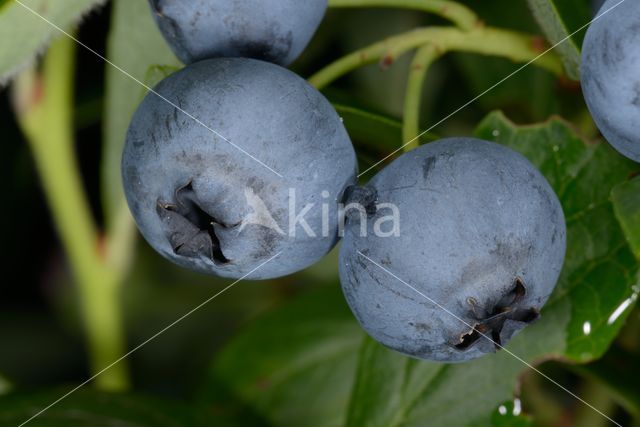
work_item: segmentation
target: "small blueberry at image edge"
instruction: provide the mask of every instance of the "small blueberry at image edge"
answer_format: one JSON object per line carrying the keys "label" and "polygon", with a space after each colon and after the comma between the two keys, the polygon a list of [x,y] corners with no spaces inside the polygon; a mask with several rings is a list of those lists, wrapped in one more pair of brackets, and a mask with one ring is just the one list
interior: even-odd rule
{"label": "small blueberry at image edge", "polygon": [[628,0],[621,3],[620,0],[608,0],[601,6],[596,19],[587,30],[582,49],[581,74],[581,82],[584,98],[595,122],[604,137],[618,152],[632,160],[640,163],[640,1]]}
{"label": "small blueberry at image edge", "polygon": [[195,1],[149,0],[154,18],[164,37],[178,58],[186,65],[200,60],[223,57],[245,57],[263,60],[286,66],[292,63],[304,50],[315,33],[323,18],[327,8],[327,0],[205,0]]}

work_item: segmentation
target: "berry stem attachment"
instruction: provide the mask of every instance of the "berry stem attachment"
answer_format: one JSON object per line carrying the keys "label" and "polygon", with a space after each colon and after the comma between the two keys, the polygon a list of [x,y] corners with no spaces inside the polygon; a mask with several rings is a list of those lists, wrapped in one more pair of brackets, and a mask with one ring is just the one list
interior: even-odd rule
{"label": "berry stem attachment", "polygon": [[532,60],[537,59],[534,64],[558,76],[563,76],[564,72],[562,62],[556,53],[550,52],[543,56],[536,58],[542,53],[539,47],[540,43],[537,37],[518,32],[490,27],[477,27],[469,31],[465,31],[452,27],[428,27],[414,30],[390,37],[358,50],[341,58],[317,72],[308,81],[317,88],[322,89],[346,74],[365,65],[378,62],[384,66],[389,66],[400,56],[414,49],[430,44],[442,54],[450,52],[462,52],[501,57],[506,58],[518,63],[525,63]]}
{"label": "berry stem attachment", "polygon": [[420,142],[418,136],[420,132],[419,126],[419,122],[423,89],[427,73],[430,67],[442,54],[431,44],[427,44],[417,50],[410,67],[405,97],[403,131],[403,141],[411,141],[402,149],[406,152],[418,147]]}
{"label": "berry stem attachment", "polygon": [[475,13],[467,7],[457,2],[445,0],[329,0],[329,7],[336,8],[363,8],[368,7],[375,8],[398,8],[418,10],[433,14],[439,16],[452,22],[458,27],[464,30],[469,30],[482,24]]}
{"label": "berry stem attachment", "polygon": [[[101,252],[102,243],[85,194],[74,151],[73,120],[72,114],[75,59],[75,43],[67,37],[52,44],[45,57],[42,70],[38,71],[33,67],[21,73],[14,85],[14,104],[19,124],[30,146],[56,227],[77,283],[82,318],[86,331],[92,372],[97,373],[124,354],[125,344],[119,301],[121,283],[113,269],[108,266]],[[119,391],[129,388],[129,379],[126,363],[118,363],[95,379],[96,386],[104,390]]]}

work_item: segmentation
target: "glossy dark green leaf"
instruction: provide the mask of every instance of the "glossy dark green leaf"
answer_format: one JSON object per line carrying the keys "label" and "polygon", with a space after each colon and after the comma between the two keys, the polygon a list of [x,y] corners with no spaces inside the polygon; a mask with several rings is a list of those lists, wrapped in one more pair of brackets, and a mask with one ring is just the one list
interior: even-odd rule
{"label": "glossy dark green leaf", "polygon": [[152,86],[145,81],[151,68],[159,64],[168,67],[178,67],[179,63],[164,40],[153,20],[147,0],[114,0],[110,32],[108,40],[107,58],[121,69],[107,65],[106,86],[106,95],[102,175],[104,208],[108,225],[112,224],[121,210],[126,209],[122,187],[120,167],[122,150],[130,119],[146,91],[143,85]]}
{"label": "glossy dark green leaf", "polygon": [[614,205],[616,216],[621,225],[627,239],[636,257],[640,260],[640,175],[631,180],[623,183],[615,187],[612,193],[612,200]]}
{"label": "glossy dark green leaf", "polygon": [[344,124],[348,131],[351,138],[355,141],[375,147],[381,150],[391,150],[398,147],[402,140],[402,123],[396,119],[374,113],[355,107],[333,103],[334,107],[342,119]]}
{"label": "glossy dark green leaf", "polygon": [[580,53],[584,31],[592,18],[591,9],[591,2],[587,0],[527,0],[535,18],[551,44],[557,45],[556,49],[562,56],[566,71],[569,77],[575,80],[579,80],[580,74]]}
{"label": "glossy dark green leaf", "polygon": [[521,405],[518,400],[518,405],[515,404],[513,400],[499,405],[492,415],[491,422],[493,427],[530,427],[534,425],[531,417],[521,414]]}
{"label": "glossy dark green leaf", "polygon": [[[383,115],[371,112],[360,108],[334,103],[334,107],[342,119],[344,124],[348,131],[351,138],[356,141],[382,150],[392,150],[397,148],[402,145],[402,124],[399,120]],[[432,133],[428,133],[423,136],[423,140],[430,141],[437,139],[436,135]]]}
{"label": "glossy dark green leaf", "polygon": [[553,119],[541,125],[517,127],[499,113],[493,113],[481,124],[477,132],[480,137],[499,142],[522,153],[539,167],[559,196],[566,216],[568,237],[565,265],[557,287],[548,304],[548,310],[555,309],[566,301],[570,307],[571,319],[565,330],[549,327],[555,332],[566,335],[565,356],[577,361],[589,361],[602,355],[616,335],[631,307],[626,301],[635,295],[634,287],[637,283],[638,263],[634,258],[616,216],[610,198],[613,188],[624,182],[639,169],[638,165],[622,157],[606,143],[587,143],[566,123],[559,119]]}
{"label": "glossy dark green leaf", "polygon": [[[507,350],[468,363],[451,365],[410,359],[372,342],[365,344],[359,361],[357,378],[349,410],[349,426],[412,427],[424,426],[426,421],[429,426],[483,426],[490,425],[493,414],[501,403],[514,397],[516,376],[527,367],[524,362],[513,356],[535,359],[550,356],[560,357],[564,343],[559,335],[548,337],[545,326],[540,322],[533,325],[513,340]],[[568,319],[555,312],[545,316],[547,321],[559,325],[566,324]],[[375,378],[386,378],[378,383]]]}
{"label": "glossy dark green leaf", "polygon": [[51,39],[63,36],[60,30],[55,27],[68,31],[85,14],[94,7],[104,3],[104,0],[20,0],[20,3],[13,1],[1,2],[0,7],[0,40],[4,41],[0,46],[0,82],[5,81],[33,61],[35,56],[43,50]]}
{"label": "glossy dark green leaf", "polygon": [[[239,398],[245,401],[259,414],[276,426],[326,427],[343,425],[359,349],[363,334],[347,307],[337,285],[308,295],[259,319],[235,338],[218,357],[211,372],[211,382],[224,385]],[[201,400],[212,399],[210,385],[204,392]]]}
{"label": "glossy dark green leaf", "polygon": [[364,342],[360,352],[355,384],[348,415],[348,426],[396,426],[406,421],[408,414],[417,402],[426,392],[428,387],[441,375],[445,372],[444,365],[433,363],[427,363],[404,357],[381,346],[368,337]]}
{"label": "glossy dark green leaf", "polygon": [[[37,427],[109,427],[113,426],[132,427],[165,427],[200,426],[211,425],[214,419],[203,413],[199,413],[185,404],[146,396],[127,394],[110,394],[85,389],[81,389],[65,398],[34,418],[27,425]],[[15,393],[0,397],[0,426],[17,426],[31,418],[70,390],[61,388],[55,390],[36,392],[25,392]],[[209,417],[210,423],[204,422]]]}
{"label": "glossy dark green leaf", "polygon": [[[334,107],[340,116],[355,146],[359,161],[361,170],[365,170],[383,158],[389,153],[399,148],[404,143],[402,133],[402,123],[396,119],[360,108],[341,104],[333,103]],[[434,133],[428,133],[422,136],[421,141],[432,141],[438,139]]]}

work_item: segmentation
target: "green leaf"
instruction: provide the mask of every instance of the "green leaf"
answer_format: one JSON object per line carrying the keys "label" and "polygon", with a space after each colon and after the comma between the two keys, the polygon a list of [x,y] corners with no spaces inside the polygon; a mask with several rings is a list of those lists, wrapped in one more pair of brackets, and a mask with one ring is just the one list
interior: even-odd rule
{"label": "green leaf", "polygon": [[[31,421],[28,426],[41,427],[106,427],[110,426],[163,427],[199,426],[212,425],[204,423],[204,415],[181,403],[145,396],[129,394],[111,394],[85,389],[81,389],[63,399]],[[37,392],[23,392],[10,394],[0,398],[0,425],[7,426],[21,424],[58,399],[68,391],[68,389],[60,389]]]}
{"label": "green leaf", "polygon": [[612,193],[612,198],[616,216],[621,225],[627,239],[636,257],[640,260],[640,175],[631,180],[615,187]]}
{"label": "green leaf", "polygon": [[366,425],[395,426],[406,421],[408,414],[419,397],[424,394],[428,386],[444,373],[445,364],[427,363],[407,358],[386,349],[375,342],[371,338],[367,338],[364,342],[360,353],[355,385],[349,409],[347,426],[354,426]]}
{"label": "green leaf", "polygon": [[634,293],[634,287],[638,282],[638,265],[625,238],[620,224],[616,218],[610,196],[613,188],[624,182],[638,169],[638,165],[622,157],[606,143],[588,144],[564,121],[554,118],[541,125],[519,127],[510,122],[500,113],[492,113],[479,127],[477,133],[479,137],[504,144],[528,157],[548,179],[561,201],[567,221],[567,251],[564,268],[556,288],[547,305],[547,311],[560,310],[559,306],[570,308],[570,322],[564,330],[557,325],[548,324],[549,334],[566,334],[565,357],[582,363],[602,356],[621,327],[630,307],[622,312],[617,311]]}
{"label": "green leaf", "polygon": [[334,107],[342,119],[345,126],[348,131],[351,138],[355,141],[371,147],[375,147],[379,150],[391,150],[398,147],[402,140],[402,123],[395,119],[379,114],[367,111],[363,109],[347,105],[333,103]]}
{"label": "green leaf", "polygon": [[[367,169],[389,153],[397,149],[403,144],[402,123],[396,119],[356,107],[334,102],[333,105],[340,116],[355,146],[360,165],[360,170]],[[433,133],[427,133],[421,139],[425,141],[432,141],[439,138]]]}
{"label": "green leaf", "polygon": [[529,427],[533,426],[533,420],[528,416],[520,414],[521,408],[516,409],[513,401],[509,401],[504,403],[497,408],[492,415],[491,419],[493,427]]}
{"label": "green leaf", "polygon": [[571,79],[580,80],[580,52],[584,33],[583,28],[592,20],[589,0],[527,0],[535,18],[551,44],[555,45],[563,60],[567,74]]}
{"label": "green leaf", "polygon": [[[502,402],[511,399],[515,391],[516,376],[527,366],[504,350],[467,363],[450,365],[439,363],[413,360],[385,348],[376,343],[371,343],[370,348],[363,351],[359,362],[357,379],[349,410],[349,426],[412,427],[424,426],[427,419],[429,426],[483,426],[490,425],[493,414]],[[548,323],[560,326],[568,324],[567,312],[552,312],[544,315],[547,325],[538,322],[516,337],[509,346],[509,350],[520,357],[524,356],[528,359],[537,359],[553,355],[560,356],[564,343],[559,333],[548,337]],[[383,389],[375,384],[375,377],[386,376]]]}
{"label": "green leaf", "polygon": [[[345,126],[348,131],[350,136],[354,141],[359,142],[370,147],[374,147],[380,150],[392,150],[398,148],[403,143],[402,134],[402,124],[399,120],[383,115],[365,110],[361,108],[334,103],[334,107],[342,119]],[[428,133],[423,137],[430,142],[439,138],[432,133]]]}
{"label": "green leaf", "polygon": [[0,4],[0,40],[4,41],[0,48],[0,82],[5,82],[33,61],[37,54],[43,51],[52,38],[63,36],[62,34],[54,25],[64,30],[68,30],[79,21],[82,16],[96,6],[102,4],[105,0],[20,0],[21,4],[16,1],[7,1]]}
{"label": "green leaf", "polygon": [[154,22],[146,0],[113,0],[112,25],[108,40],[107,58],[123,70],[123,72],[107,64],[106,87],[106,96],[103,159],[102,169],[103,201],[107,222],[110,228],[122,209],[126,209],[123,194],[120,168],[121,156],[127,130],[131,118],[146,91],[140,82],[153,87],[154,80],[147,83],[146,78],[154,79],[153,70],[161,71],[162,67],[156,67],[156,63],[169,67],[178,67],[179,63],[162,37]]}
{"label": "green leaf", "polygon": [[305,296],[290,304],[262,317],[231,341],[214,363],[209,384],[204,391],[201,400],[206,402],[213,400],[212,384],[220,383],[247,403],[259,414],[276,426],[330,427],[344,425],[347,401],[351,390],[358,350],[363,334],[346,305],[337,285]]}

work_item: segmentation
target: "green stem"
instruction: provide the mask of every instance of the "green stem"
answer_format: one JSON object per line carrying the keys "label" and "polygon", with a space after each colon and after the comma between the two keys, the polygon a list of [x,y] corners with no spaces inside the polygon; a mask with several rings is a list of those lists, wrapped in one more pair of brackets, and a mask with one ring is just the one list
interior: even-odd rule
{"label": "green stem", "polygon": [[[91,216],[74,152],[73,120],[72,116],[75,45],[69,38],[63,38],[52,45],[45,57],[41,75],[32,68],[22,73],[15,85],[15,105],[19,123],[30,145],[55,224],[77,282],[83,320],[87,332],[92,372],[96,373],[124,354],[124,337],[119,306],[119,283],[111,269],[107,268],[101,255],[98,231]],[[99,376],[95,380],[97,387],[108,390],[123,390],[129,386],[128,372],[125,364],[120,363]]]}
{"label": "green stem", "polygon": [[311,84],[320,89],[325,87],[342,76],[364,65],[381,61],[383,65],[389,65],[399,57],[411,50],[429,44],[433,45],[440,53],[455,51],[503,57],[519,63],[535,60],[534,64],[559,76],[563,75],[563,67],[559,58],[555,53],[551,52],[539,57],[541,51],[535,47],[539,45],[536,37],[513,31],[487,27],[478,27],[470,31],[464,31],[450,27],[430,27],[417,29],[388,38],[356,51],[332,63],[312,76],[309,80]]}
{"label": "green stem", "polygon": [[424,83],[430,66],[440,57],[441,53],[430,43],[417,50],[410,67],[405,97],[403,131],[403,141],[409,142],[403,148],[405,152],[413,149],[419,146],[419,140],[418,136],[420,132],[419,126],[421,105]]}
{"label": "green stem", "polygon": [[377,7],[399,8],[419,10],[434,14],[451,21],[459,27],[465,30],[469,30],[481,24],[481,22],[475,13],[467,7],[457,2],[445,0],[329,0],[329,7],[336,8],[344,8]]}
{"label": "green stem", "polygon": [[128,208],[127,204],[123,201],[115,212],[111,227],[107,231],[105,246],[105,262],[109,269],[116,275],[115,280],[120,284],[126,278],[126,274],[131,270],[131,264],[135,257],[134,251],[137,236],[135,223]]}

